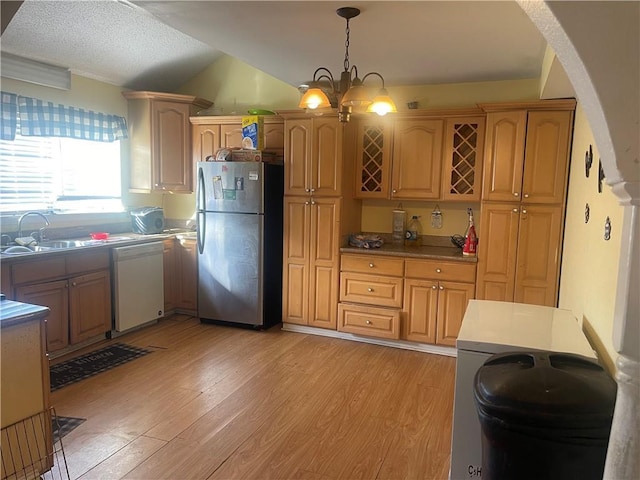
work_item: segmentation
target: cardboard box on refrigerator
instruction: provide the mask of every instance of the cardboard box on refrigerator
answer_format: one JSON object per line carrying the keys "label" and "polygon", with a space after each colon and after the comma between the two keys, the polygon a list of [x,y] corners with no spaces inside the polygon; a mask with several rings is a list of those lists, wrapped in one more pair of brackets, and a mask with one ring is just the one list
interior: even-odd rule
{"label": "cardboard box on refrigerator", "polygon": [[251,149],[262,150],[264,147],[264,120],[262,116],[253,115],[253,116],[242,117],[242,149]]}

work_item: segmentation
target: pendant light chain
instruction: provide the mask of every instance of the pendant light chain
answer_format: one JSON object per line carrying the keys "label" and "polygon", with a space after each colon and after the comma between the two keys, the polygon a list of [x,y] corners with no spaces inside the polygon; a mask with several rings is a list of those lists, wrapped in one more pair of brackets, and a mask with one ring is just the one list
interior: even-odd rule
{"label": "pendant light chain", "polygon": [[347,71],[349,70],[349,41],[350,35],[349,20],[347,17],[346,22],[346,26],[345,33],[346,31],[345,51],[344,66],[344,70]]}

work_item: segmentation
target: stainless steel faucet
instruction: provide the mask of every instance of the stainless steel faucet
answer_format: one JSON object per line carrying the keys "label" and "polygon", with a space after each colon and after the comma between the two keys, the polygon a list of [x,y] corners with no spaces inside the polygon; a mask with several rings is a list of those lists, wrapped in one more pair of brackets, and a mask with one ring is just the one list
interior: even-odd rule
{"label": "stainless steel faucet", "polygon": [[50,224],[46,216],[43,214],[37,211],[28,211],[21,216],[18,221],[18,230],[17,235],[18,237],[22,237],[22,223],[25,217],[29,216],[30,215],[35,215],[39,216],[43,219],[44,219],[46,226],[49,226]]}

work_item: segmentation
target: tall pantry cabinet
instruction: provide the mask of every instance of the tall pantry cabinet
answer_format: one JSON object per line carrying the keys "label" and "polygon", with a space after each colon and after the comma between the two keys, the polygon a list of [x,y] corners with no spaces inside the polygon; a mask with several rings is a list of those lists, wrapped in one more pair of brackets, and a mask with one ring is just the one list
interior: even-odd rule
{"label": "tall pantry cabinet", "polygon": [[478,269],[475,298],[552,306],[557,305],[559,274],[571,138],[575,105],[575,100],[553,100],[529,104],[493,105],[480,105],[487,113],[479,246],[478,244]]}
{"label": "tall pantry cabinet", "polygon": [[284,203],[283,280],[283,322],[335,330],[337,326],[337,316],[339,273],[339,249],[346,233],[360,230],[360,203],[352,199],[354,139],[354,124],[341,124],[335,115],[317,117],[299,113],[282,113],[284,124],[285,197]]}

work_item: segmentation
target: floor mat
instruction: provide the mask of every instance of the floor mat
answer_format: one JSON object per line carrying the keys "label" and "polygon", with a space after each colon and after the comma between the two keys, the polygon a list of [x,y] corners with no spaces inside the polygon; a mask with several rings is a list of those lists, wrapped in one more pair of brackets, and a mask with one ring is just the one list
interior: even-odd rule
{"label": "floor mat", "polygon": [[151,352],[148,350],[120,343],[116,343],[96,351],[61,363],[50,367],[51,392],[57,390],[63,387],[118,366],[139,357]]}
{"label": "floor mat", "polygon": [[54,442],[56,442],[65,436],[84,422],[87,420],[85,418],[71,417],[64,417],[54,416],[52,419],[52,429]]}

